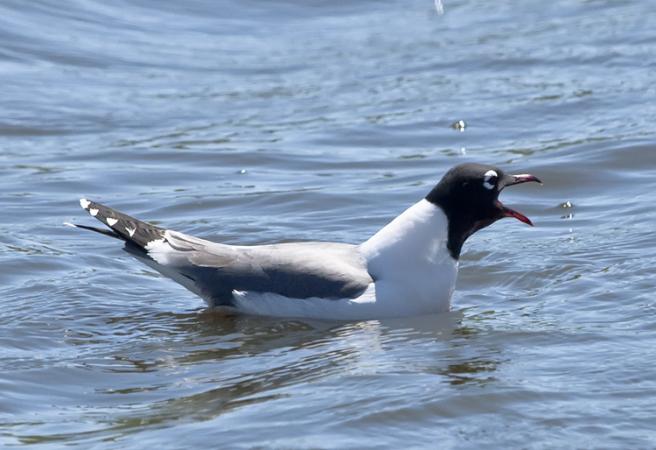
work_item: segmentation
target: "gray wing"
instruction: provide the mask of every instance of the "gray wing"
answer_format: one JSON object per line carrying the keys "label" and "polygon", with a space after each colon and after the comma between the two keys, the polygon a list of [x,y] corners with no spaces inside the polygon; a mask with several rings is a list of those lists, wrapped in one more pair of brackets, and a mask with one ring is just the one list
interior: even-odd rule
{"label": "gray wing", "polygon": [[257,246],[232,246],[208,241],[167,230],[163,238],[146,246],[149,256],[166,270],[154,267],[170,277],[172,270],[184,279],[178,281],[207,300],[213,305],[231,305],[233,291],[269,292],[300,299],[315,297],[331,299],[354,298],[361,294],[373,281],[366,268],[366,264],[354,245],[322,242],[294,243]]}
{"label": "gray wing", "polygon": [[79,205],[111,230],[105,230],[84,225],[69,225],[97,232],[126,241],[126,250],[156,270],[173,279],[204,298],[212,305],[231,305],[233,291],[245,291],[268,292],[299,299],[317,297],[330,299],[355,298],[365,290],[372,281],[364,261],[355,246],[347,244],[314,242],[255,246],[233,246],[211,242],[155,226],[134,218],[114,209],[87,199],[81,199]]}

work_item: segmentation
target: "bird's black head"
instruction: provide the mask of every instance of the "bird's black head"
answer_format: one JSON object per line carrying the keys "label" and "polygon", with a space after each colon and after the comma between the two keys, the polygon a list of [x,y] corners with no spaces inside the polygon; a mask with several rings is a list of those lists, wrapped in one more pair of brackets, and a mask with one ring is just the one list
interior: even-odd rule
{"label": "bird's black head", "polygon": [[467,238],[477,231],[504,217],[513,217],[531,226],[531,222],[526,216],[503,205],[498,199],[499,194],[506,186],[533,181],[541,183],[539,179],[530,174],[508,175],[496,167],[478,164],[469,163],[456,166],[449,170],[431,192],[426,196],[426,200],[442,208],[449,221],[449,234],[447,246],[453,258],[458,259],[463,245]]}

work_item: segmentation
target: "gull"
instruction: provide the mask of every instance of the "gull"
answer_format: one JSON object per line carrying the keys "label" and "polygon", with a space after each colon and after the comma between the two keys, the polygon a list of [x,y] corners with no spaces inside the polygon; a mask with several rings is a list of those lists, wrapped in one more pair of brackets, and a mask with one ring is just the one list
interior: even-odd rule
{"label": "gull", "polygon": [[531,174],[510,175],[493,166],[469,163],[451,168],[426,196],[408,208],[372,236],[358,245],[332,242],[302,242],[246,246],[214,242],[150,224],[88,199],[80,199],[80,206],[108,228],[66,223],[71,226],[93,231],[125,241],[126,250],[160,273],[176,281],[205,300],[209,307],[225,312],[272,316],[338,320],[359,320],[413,316],[439,313],[449,311],[456,281],[461,250],[469,236],[503,218],[511,217],[529,225],[534,225],[526,216],[502,204],[497,197],[505,187],[528,182],[542,182]]}

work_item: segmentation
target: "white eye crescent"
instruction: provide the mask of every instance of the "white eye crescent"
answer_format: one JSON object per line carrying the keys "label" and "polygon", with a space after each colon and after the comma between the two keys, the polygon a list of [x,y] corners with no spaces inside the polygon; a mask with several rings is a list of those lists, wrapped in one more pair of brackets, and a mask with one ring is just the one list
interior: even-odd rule
{"label": "white eye crescent", "polygon": [[484,179],[483,186],[487,189],[491,190],[495,187],[498,176],[497,172],[493,170],[488,170],[484,175]]}

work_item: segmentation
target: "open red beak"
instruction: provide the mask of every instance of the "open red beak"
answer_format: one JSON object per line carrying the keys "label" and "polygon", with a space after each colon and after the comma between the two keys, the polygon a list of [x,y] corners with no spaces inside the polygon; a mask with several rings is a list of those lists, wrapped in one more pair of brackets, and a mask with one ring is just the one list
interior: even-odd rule
{"label": "open red beak", "polygon": [[[536,177],[530,174],[520,174],[516,175],[506,175],[503,180],[503,184],[502,189],[505,187],[528,182],[536,182],[542,184],[542,182]],[[533,226],[533,224],[529,218],[519,212],[505,206],[499,202],[499,206],[503,217],[513,217],[522,222],[528,225]]]}
{"label": "open red beak", "polygon": [[542,184],[541,180],[533,175],[529,174],[520,174],[516,175],[505,175],[503,182],[504,187],[510,186],[523,183],[530,182],[536,182]]}
{"label": "open red beak", "polygon": [[513,217],[522,222],[527,224],[528,225],[533,226],[532,222],[529,218],[522,214],[510,208],[506,207],[502,205],[502,209],[504,217]]}

